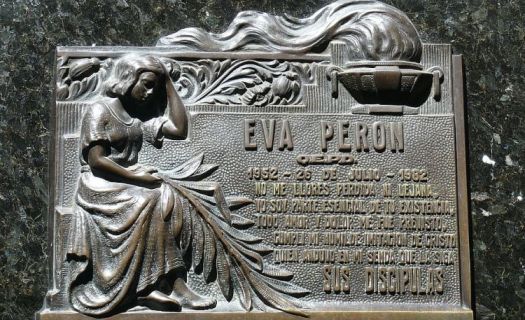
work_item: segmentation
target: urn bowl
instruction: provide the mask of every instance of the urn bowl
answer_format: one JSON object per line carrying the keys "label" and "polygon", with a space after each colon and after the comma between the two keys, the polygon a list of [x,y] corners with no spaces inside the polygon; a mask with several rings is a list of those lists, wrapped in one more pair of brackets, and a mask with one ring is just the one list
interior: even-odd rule
{"label": "urn bowl", "polygon": [[[397,61],[366,61],[347,64],[343,70],[337,73],[337,79],[350,93],[359,103],[364,104],[393,105],[404,105],[413,107],[417,107],[424,103],[428,98],[431,92],[436,77],[432,71],[423,71],[423,66],[417,63]],[[439,86],[439,74],[437,80]]]}

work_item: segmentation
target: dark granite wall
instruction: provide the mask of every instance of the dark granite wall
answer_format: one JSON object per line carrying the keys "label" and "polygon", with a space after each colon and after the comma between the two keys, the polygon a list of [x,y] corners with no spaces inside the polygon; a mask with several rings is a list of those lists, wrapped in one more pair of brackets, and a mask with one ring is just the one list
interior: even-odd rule
{"label": "dark granite wall", "polygon": [[[330,1],[298,0],[111,0],[0,0],[0,319],[30,319],[42,303],[47,284],[46,257],[47,156],[49,133],[49,111],[53,74],[54,48],[58,45],[153,45],[158,37],[186,26],[199,26],[219,32],[241,10],[255,9],[301,16],[312,12]],[[387,0],[392,4],[407,12],[420,31],[425,42],[453,43],[454,52],[465,54],[468,86],[468,123],[470,159],[470,178],[473,224],[472,228],[475,288],[479,319],[523,319],[525,312],[525,181],[523,169],[525,162],[525,6],[525,0]]]}

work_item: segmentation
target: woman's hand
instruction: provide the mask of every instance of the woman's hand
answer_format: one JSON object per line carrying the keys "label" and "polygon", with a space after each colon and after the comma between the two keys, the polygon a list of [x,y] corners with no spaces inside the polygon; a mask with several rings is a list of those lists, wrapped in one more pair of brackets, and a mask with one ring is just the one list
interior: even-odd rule
{"label": "woman's hand", "polygon": [[156,186],[162,183],[162,179],[159,177],[145,171],[140,171],[142,172],[135,173],[133,178],[137,181],[146,185]]}
{"label": "woman's hand", "polygon": [[185,107],[172,82],[171,81],[168,71],[165,68],[166,78],[167,109],[166,111],[169,121],[165,123],[162,127],[162,132],[165,137],[169,139],[178,140],[187,138],[188,130],[188,119]]}
{"label": "woman's hand", "polygon": [[88,159],[88,163],[95,175],[100,176],[106,179],[117,182],[132,183],[142,185],[148,187],[154,187],[159,186],[162,182],[161,178],[152,174],[157,169],[147,166],[133,166],[129,168],[124,168],[106,157],[106,149],[101,145],[95,145],[89,150]]}
{"label": "woman's hand", "polygon": [[158,171],[158,169],[157,168],[152,166],[139,164],[136,164],[129,167],[127,169],[135,173],[144,172],[152,174],[153,173],[157,173]]}

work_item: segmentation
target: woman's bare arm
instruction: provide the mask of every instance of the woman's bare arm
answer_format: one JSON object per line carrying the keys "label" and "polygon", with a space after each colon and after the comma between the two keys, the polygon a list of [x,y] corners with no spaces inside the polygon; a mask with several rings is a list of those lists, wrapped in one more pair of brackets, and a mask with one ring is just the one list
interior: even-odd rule
{"label": "woman's bare arm", "polygon": [[146,184],[150,185],[159,183],[161,179],[145,172],[133,172],[119,165],[107,157],[106,150],[103,145],[94,145],[89,149],[88,156],[88,163],[92,171],[95,175],[100,174],[104,175],[105,178],[115,182],[129,182],[141,184]]}
{"label": "woman's bare arm", "polygon": [[167,116],[169,121],[164,124],[162,130],[163,135],[169,139],[186,139],[188,132],[188,119],[184,105],[169,78],[166,81],[166,91],[168,99],[168,105]]}

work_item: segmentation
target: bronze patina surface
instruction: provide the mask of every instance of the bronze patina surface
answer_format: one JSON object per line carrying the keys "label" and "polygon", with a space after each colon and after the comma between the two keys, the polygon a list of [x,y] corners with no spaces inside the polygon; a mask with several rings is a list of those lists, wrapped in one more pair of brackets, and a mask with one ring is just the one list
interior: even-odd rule
{"label": "bronze patina surface", "polygon": [[52,189],[50,202],[51,284],[43,309],[36,316],[40,319],[88,319],[92,317],[118,319],[283,319],[295,318],[338,319],[353,317],[368,319],[472,319],[464,122],[462,59],[445,44],[424,44],[406,14],[378,1],[339,0],[304,19],[242,11],[223,34],[215,34],[191,27],[160,39],[155,47],[62,47],[57,50],[56,102],[53,106]]}

